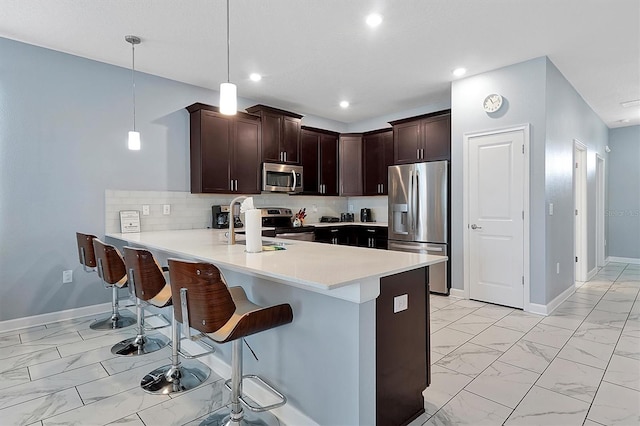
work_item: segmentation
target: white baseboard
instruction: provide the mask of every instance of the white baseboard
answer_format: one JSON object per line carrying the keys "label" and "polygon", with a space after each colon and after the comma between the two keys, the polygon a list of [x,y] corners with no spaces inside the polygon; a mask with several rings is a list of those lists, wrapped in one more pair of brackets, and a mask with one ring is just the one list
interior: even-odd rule
{"label": "white baseboard", "polygon": [[66,320],[97,314],[103,314],[106,312],[111,312],[111,303],[104,303],[95,305],[38,315],[14,319],[0,322],[0,332],[10,331],[18,329],[36,326],[54,322]]}
{"label": "white baseboard", "polygon": [[457,289],[451,288],[450,291],[450,296],[452,296],[465,299],[466,297],[465,291],[461,289]]}
{"label": "white baseboard", "polygon": [[575,285],[568,288],[555,298],[549,303],[545,305],[532,303],[529,304],[527,312],[543,315],[549,315],[554,310],[563,302],[573,294],[575,293],[576,287]]}
{"label": "white baseboard", "polygon": [[634,264],[640,264],[640,259],[636,258],[617,257],[611,256],[606,259],[607,262],[625,263]]}
{"label": "white baseboard", "polygon": [[599,268],[597,266],[592,269],[592,270],[588,272],[586,281],[588,281],[592,279],[597,273]]}

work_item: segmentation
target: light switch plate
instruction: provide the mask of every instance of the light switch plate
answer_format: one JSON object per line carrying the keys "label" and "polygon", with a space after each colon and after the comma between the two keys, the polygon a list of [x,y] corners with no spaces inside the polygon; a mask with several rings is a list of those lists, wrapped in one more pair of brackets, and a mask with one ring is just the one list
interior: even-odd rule
{"label": "light switch plate", "polygon": [[170,215],[171,211],[171,205],[169,204],[164,204],[163,207],[163,214],[166,215]]}
{"label": "light switch plate", "polygon": [[142,215],[149,215],[150,213],[150,206],[148,205],[143,205],[142,208]]}
{"label": "light switch plate", "polygon": [[63,271],[63,275],[62,282],[65,283],[71,283],[73,280],[73,271],[71,270],[65,270]]}
{"label": "light switch plate", "polygon": [[394,313],[397,313],[408,309],[408,294],[404,294],[399,296],[394,297]]}

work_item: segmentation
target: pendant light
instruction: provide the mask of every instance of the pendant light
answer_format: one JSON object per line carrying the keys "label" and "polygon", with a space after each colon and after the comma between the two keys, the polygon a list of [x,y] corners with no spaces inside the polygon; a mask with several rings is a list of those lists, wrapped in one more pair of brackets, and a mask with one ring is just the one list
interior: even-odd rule
{"label": "pendant light", "polygon": [[229,5],[229,0],[227,0],[227,77],[227,82],[220,85],[220,98],[219,102],[220,108],[220,113],[227,115],[235,115],[237,112],[237,92],[236,85],[230,82],[230,44]]}
{"label": "pendant light", "polygon": [[131,150],[141,150],[140,133],[136,129],[136,125],[135,82],[135,45],[141,43],[141,39],[139,37],[131,35],[127,35],[125,38],[126,42],[130,43],[132,48],[132,79],[133,101],[133,130],[128,132],[128,148]]}

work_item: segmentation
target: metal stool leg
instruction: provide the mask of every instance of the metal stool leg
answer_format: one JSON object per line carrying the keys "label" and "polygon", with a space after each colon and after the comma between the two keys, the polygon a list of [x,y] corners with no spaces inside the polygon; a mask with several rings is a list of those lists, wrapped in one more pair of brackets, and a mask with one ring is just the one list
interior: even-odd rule
{"label": "metal stool leg", "polygon": [[117,294],[118,287],[112,284],[112,317],[101,320],[97,320],[90,324],[90,328],[94,330],[101,330],[118,329],[130,326],[136,322],[136,319],[132,316],[120,314],[118,308],[118,292]]}
{"label": "metal stool leg", "polygon": [[231,393],[230,402],[212,413],[213,414],[200,423],[200,426],[238,426],[243,425],[276,426],[280,424],[277,418],[272,414],[265,411],[260,413],[244,410],[241,402],[242,394],[242,339],[237,339],[232,342],[232,360]]}
{"label": "metal stool leg", "polygon": [[143,305],[141,300],[136,298],[137,327],[138,331],[136,336],[122,341],[113,346],[111,349],[112,354],[123,356],[134,356],[148,354],[164,348],[170,342],[167,338],[161,335],[153,336],[145,336],[145,314]]}
{"label": "metal stool leg", "polygon": [[172,318],[172,363],[158,368],[147,374],[141,381],[141,386],[144,391],[154,394],[168,394],[180,392],[192,389],[204,382],[209,377],[210,370],[201,363],[188,361],[180,362],[178,351],[180,344],[180,328],[175,318],[175,312]]}

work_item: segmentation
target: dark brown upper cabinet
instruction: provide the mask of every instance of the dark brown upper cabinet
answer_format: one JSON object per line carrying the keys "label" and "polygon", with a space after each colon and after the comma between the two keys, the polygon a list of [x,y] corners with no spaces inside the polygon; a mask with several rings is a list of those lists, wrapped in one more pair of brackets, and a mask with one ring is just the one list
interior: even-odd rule
{"label": "dark brown upper cabinet", "polygon": [[234,117],[220,114],[218,108],[199,103],[186,107],[190,114],[190,155],[191,193],[232,193],[257,194],[261,193],[260,178],[260,170],[261,158],[260,148],[261,126],[259,117],[239,112]]}
{"label": "dark brown upper cabinet", "polygon": [[301,141],[301,165],[303,166],[304,180],[304,194],[325,195],[330,195],[334,196],[338,195],[338,142],[339,134],[335,132],[325,130],[302,126]]}
{"label": "dark brown upper cabinet", "polygon": [[390,122],[393,128],[394,160],[394,164],[403,164],[427,161],[450,160],[451,154],[451,119],[450,110]]}
{"label": "dark brown upper cabinet", "polygon": [[393,138],[393,130],[390,128],[363,133],[363,195],[388,195],[388,166],[393,165],[394,161]]}
{"label": "dark brown upper cabinet", "polygon": [[294,113],[263,105],[256,105],[246,109],[248,113],[257,115],[261,118],[262,144],[262,162],[296,164],[300,163],[301,115]]}
{"label": "dark brown upper cabinet", "polygon": [[362,134],[341,134],[339,140],[339,195],[344,196],[359,196],[363,195],[362,153]]}

